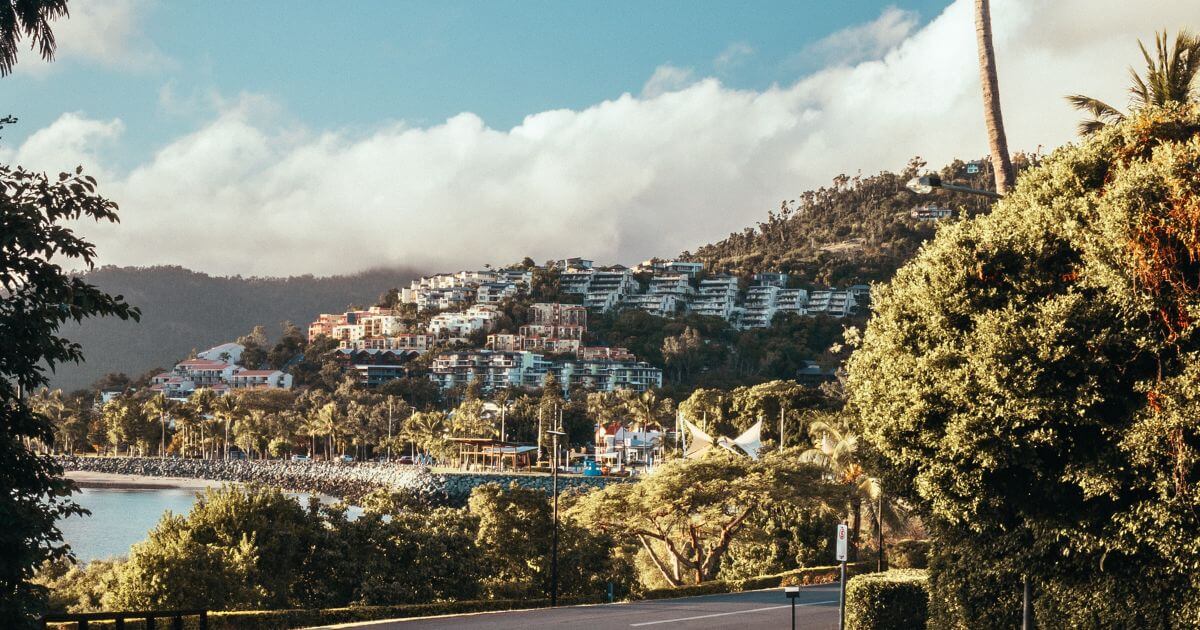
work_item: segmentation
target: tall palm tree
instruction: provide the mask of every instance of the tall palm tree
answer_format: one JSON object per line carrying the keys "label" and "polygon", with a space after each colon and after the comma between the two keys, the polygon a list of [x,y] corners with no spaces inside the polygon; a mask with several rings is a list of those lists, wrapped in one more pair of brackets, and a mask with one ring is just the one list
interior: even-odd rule
{"label": "tall palm tree", "polygon": [[160,423],[161,430],[160,443],[160,458],[165,457],[166,451],[166,428],[167,416],[172,414],[177,403],[168,398],[165,392],[159,392],[147,400],[144,405],[145,412],[152,416],[157,416]]}
{"label": "tall palm tree", "polygon": [[655,392],[648,390],[639,395],[632,392],[626,395],[624,405],[627,412],[639,430],[644,431],[653,426],[661,426],[662,419],[670,416],[673,412],[673,402],[669,399],[660,399]]}
{"label": "tall palm tree", "polygon": [[229,455],[229,436],[230,424],[238,418],[243,411],[240,406],[238,398],[234,394],[230,393],[224,395],[212,402],[212,414],[214,418],[224,423],[223,455],[223,459],[228,459]]}
{"label": "tall palm tree", "polygon": [[[1186,30],[1182,30],[1177,34],[1173,47],[1169,44],[1166,30],[1155,34],[1156,55],[1152,57],[1140,39],[1138,44],[1146,63],[1145,77],[1140,76],[1133,68],[1129,69],[1132,81],[1129,106],[1132,112],[1151,105],[1160,106],[1170,103],[1185,103],[1195,99],[1197,94],[1197,77],[1200,73],[1200,38]],[[1127,116],[1116,108],[1096,98],[1077,94],[1065,97],[1074,107],[1091,115],[1091,119],[1086,119],[1079,124],[1080,135],[1090,135],[1110,124],[1120,123]]]}
{"label": "tall palm tree", "polygon": [[0,76],[6,76],[11,73],[15,64],[21,37],[28,37],[32,48],[37,49],[44,60],[51,61],[57,45],[49,23],[56,18],[68,16],[67,0],[0,0]]}
{"label": "tall palm tree", "polygon": [[1009,155],[1001,110],[1000,96],[990,20],[990,0],[975,0],[975,20],[984,109],[984,115],[997,193],[1004,194],[1013,187],[1015,179],[1012,163]]}

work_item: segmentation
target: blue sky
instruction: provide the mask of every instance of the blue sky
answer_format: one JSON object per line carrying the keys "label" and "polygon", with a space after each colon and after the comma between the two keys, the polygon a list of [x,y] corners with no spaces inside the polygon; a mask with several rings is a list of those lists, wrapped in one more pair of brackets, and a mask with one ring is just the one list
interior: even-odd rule
{"label": "blue sky", "polygon": [[[986,155],[971,0],[872,2],[797,1],[715,2],[352,2],[71,0],[71,19],[55,25],[61,49],[51,65],[24,54],[14,74],[1,80],[0,112],[19,115],[21,124],[3,131],[0,161],[52,172],[82,165],[121,208],[120,225],[85,226],[104,264],[174,264],[218,274],[270,275],[343,273],[387,265],[434,271],[573,256],[627,264],[689,250],[755,224],[780,203],[843,175],[901,168],[915,155],[934,165]],[[1062,96],[1081,92],[1123,105],[1129,65],[1141,65],[1135,41],[1163,28],[1199,27],[1192,2],[1133,3],[1115,0],[996,0],[991,7],[1005,121],[1012,150],[1047,151],[1074,139],[1078,117]]]}
{"label": "blue sky", "polygon": [[292,116],[310,127],[366,131],[383,121],[401,120],[420,126],[435,124],[463,111],[474,112],[493,128],[508,129],[532,113],[561,108],[577,109],[628,92],[637,93],[656,68],[666,63],[716,77],[733,88],[762,89],[774,83],[788,83],[821,67],[822,55],[804,49],[835,31],[874,19],[889,5],[913,12],[912,18],[925,21],[944,9],[944,1],[854,2],[758,0],[754,2],[666,1],[374,2],[210,2],[134,3],[136,27],[126,55],[105,63],[70,53],[44,72],[20,72],[4,81],[6,110],[17,112],[22,124],[7,131],[7,141],[18,142],[67,111],[125,122],[124,140],[109,156],[128,165],[211,115],[210,95],[232,97],[243,92],[267,95],[282,107],[280,115]]}

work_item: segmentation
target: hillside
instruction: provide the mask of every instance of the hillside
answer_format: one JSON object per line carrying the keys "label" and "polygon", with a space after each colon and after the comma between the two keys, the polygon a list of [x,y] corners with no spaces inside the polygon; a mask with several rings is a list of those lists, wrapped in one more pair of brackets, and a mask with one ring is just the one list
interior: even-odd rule
{"label": "hillside", "polygon": [[[789,272],[797,286],[840,286],[888,279],[933,234],[936,224],[912,219],[909,212],[923,206],[947,207],[968,215],[985,211],[989,205],[985,198],[942,193],[919,197],[904,187],[909,178],[925,171],[925,163],[915,158],[902,173],[883,172],[869,177],[840,175],[830,186],[806,192],[794,200],[785,201],[777,211],[769,211],[766,220],[722,240],[682,254],[681,258],[703,262],[710,271],[746,275],[762,271]],[[967,173],[967,163],[956,161],[940,170],[944,180],[977,188],[992,189],[992,175],[985,160],[978,173]],[[1028,164],[1029,156],[1018,155],[1016,161],[1020,167]]]}
{"label": "hillside", "polygon": [[344,310],[349,304],[371,304],[387,289],[403,285],[420,274],[405,270],[373,270],[349,276],[268,278],[216,277],[174,266],[149,267],[102,267],[85,275],[88,281],[111,293],[124,295],[128,302],[141,308],[143,315],[140,323],[109,319],[85,321],[82,325],[64,327],[64,336],[83,345],[86,363],[61,366],[52,379],[53,386],[69,390],[84,387],[108,372],[124,372],[133,376],[155,367],[168,366],[194,349],[203,349],[249,332],[256,325],[264,325],[270,335],[278,335],[282,321],[291,321],[304,326],[319,312]]}

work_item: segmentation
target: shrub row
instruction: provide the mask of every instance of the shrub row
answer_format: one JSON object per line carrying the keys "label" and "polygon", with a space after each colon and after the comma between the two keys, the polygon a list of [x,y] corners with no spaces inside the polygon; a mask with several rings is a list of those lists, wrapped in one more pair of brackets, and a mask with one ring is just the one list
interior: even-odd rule
{"label": "shrub row", "polygon": [[926,571],[913,569],[899,569],[880,573],[857,576],[848,583],[846,589],[846,629],[851,630],[888,630],[900,628],[926,628],[929,600]]}
{"label": "shrub row", "polygon": [[[772,575],[760,576],[738,580],[716,580],[700,584],[647,590],[642,594],[641,599],[662,599],[766,589],[788,586],[824,584],[835,582],[839,579],[840,566],[824,566],[803,568]],[[872,563],[868,562],[860,562],[847,564],[847,575],[855,575],[868,570]]]}
{"label": "shrub row", "polygon": [[[371,606],[318,609],[297,609],[211,612],[208,616],[208,630],[278,630],[343,623],[399,618],[407,618],[522,609],[542,608],[549,605],[549,599],[524,599],[520,600],[470,600],[387,606]],[[594,597],[559,598],[560,605],[572,605],[601,603],[607,599]],[[128,620],[125,624],[126,630],[141,630],[145,627],[142,621]],[[113,628],[113,622],[94,622],[89,622],[89,628]],[[189,630],[198,628],[198,619],[190,618],[185,620],[184,627]],[[74,623],[57,626],[64,629],[76,627]],[[157,627],[164,627],[165,621],[159,620]]]}

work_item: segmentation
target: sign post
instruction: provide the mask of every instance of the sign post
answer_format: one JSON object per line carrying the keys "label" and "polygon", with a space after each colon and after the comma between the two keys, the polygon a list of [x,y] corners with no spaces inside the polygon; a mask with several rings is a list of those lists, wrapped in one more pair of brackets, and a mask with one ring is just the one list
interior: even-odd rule
{"label": "sign post", "polygon": [[839,630],[844,630],[845,626],[845,602],[846,580],[846,565],[848,546],[848,527],[844,523],[837,526],[836,558],[840,565],[840,584],[839,607]]}
{"label": "sign post", "polygon": [[796,600],[799,594],[799,586],[787,586],[785,589],[785,595],[790,600],[791,606],[791,626],[792,630],[795,630],[795,612]]}

